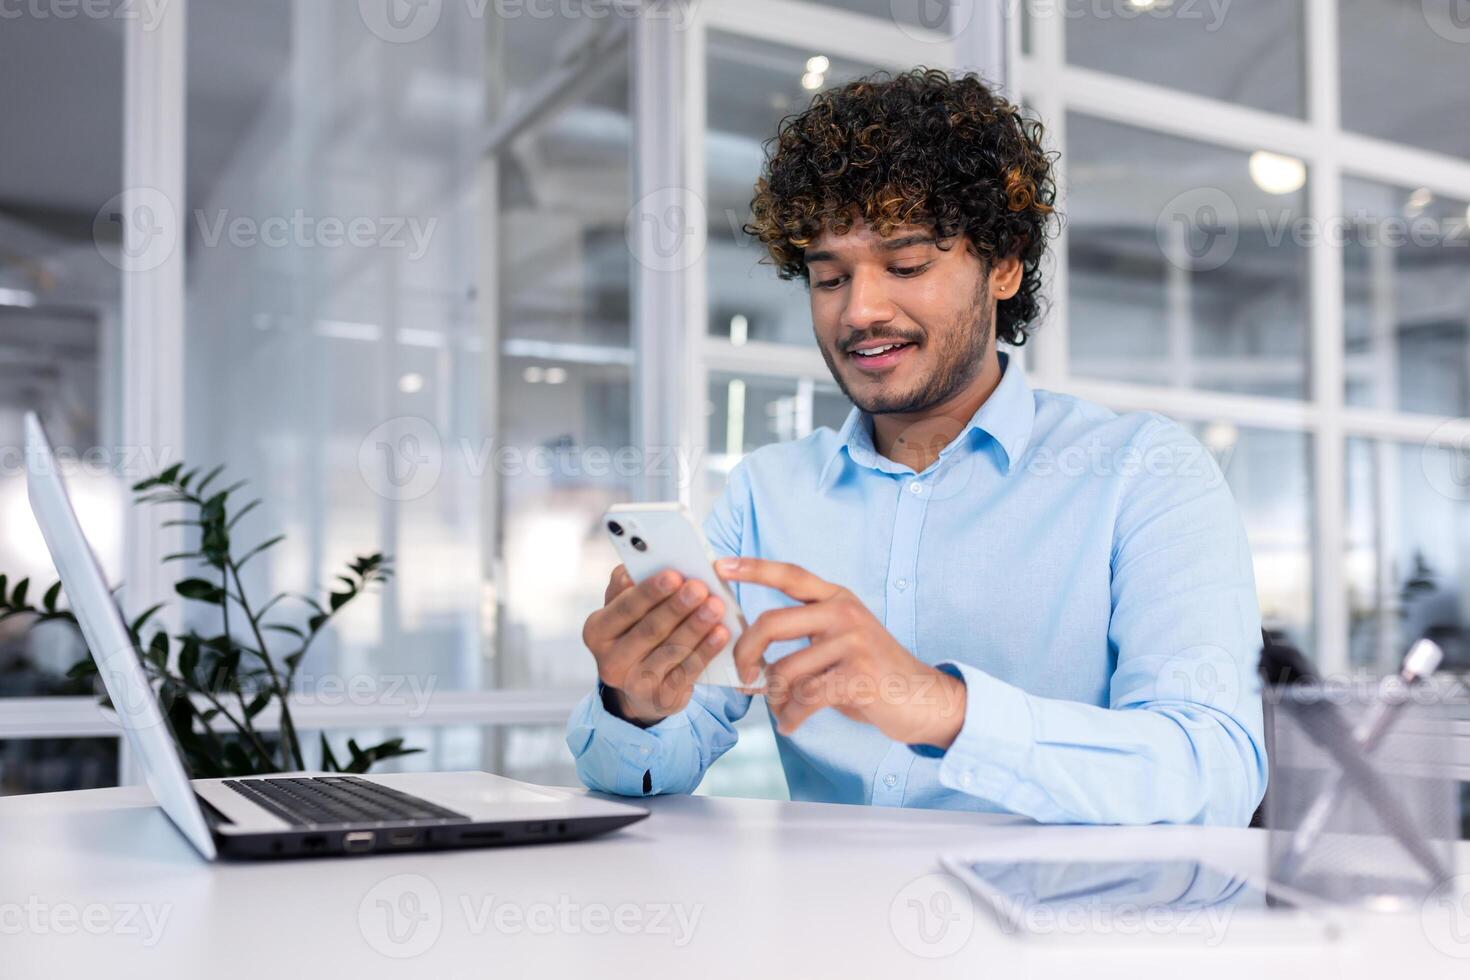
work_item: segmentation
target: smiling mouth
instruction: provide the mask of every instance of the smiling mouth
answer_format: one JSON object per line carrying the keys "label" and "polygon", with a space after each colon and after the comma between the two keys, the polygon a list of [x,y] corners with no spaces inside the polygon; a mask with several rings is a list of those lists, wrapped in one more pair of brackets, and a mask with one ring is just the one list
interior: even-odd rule
{"label": "smiling mouth", "polygon": [[871,343],[851,349],[846,355],[848,359],[861,369],[868,370],[875,370],[888,367],[896,362],[908,351],[917,345],[910,342],[896,341],[894,342]]}

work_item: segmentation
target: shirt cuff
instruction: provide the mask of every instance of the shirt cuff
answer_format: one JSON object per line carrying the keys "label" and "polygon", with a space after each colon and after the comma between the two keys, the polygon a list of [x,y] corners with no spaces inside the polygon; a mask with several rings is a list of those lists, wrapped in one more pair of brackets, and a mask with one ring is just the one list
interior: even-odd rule
{"label": "shirt cuff", "polygon": [[592,787],[621,795],[640,796],[660,791],[654,776],[665,756],[666,738],[674,734],[682,741],[687,741],[690,724],[687,709],[674,714],[647,728],[642,728],[608,711],[603,702],[604,685],[599,681],[596,690],[586,698],[569,726],[567,741],[585,781]]}
{"label": "shirt cuff", "polygon": [[941,759],[938,775],[940,783],[950,789],[995,800],[1001,800],[1014,789],[1029,762],[1034,743],[1029,699],[1025,692],[968,664],[946,661],[935,666],[962,680],[966,688],[966,714],[961,730],[947,751],[931,746],[910,746],[918,755]]}

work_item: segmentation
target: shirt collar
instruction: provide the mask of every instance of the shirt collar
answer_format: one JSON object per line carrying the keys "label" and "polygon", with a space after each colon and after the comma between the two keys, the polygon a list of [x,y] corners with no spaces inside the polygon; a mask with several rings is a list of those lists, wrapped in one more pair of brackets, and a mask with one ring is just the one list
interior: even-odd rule
{"label": "shirt collar", "polygon": [[[977,441],[976,434],[988,436],[1000,450],[1002,470],[1009,475],[1023,453],[1032,433],[1035,413],[1034,395],[1020,364],[1012,360],[1008,353],[998,352],[1002,373],[999,384],[952,442],[941,451],[940,458],[945,459],[959,447],[973,447]],[[854,406],[838,432],[833,449],[819,479],[819,488],[825,488],[839,471],[843,452],[856,464],[891,473],[909,472],[909,468],[896,463],[878,454],[873,441],[871,417]]]}

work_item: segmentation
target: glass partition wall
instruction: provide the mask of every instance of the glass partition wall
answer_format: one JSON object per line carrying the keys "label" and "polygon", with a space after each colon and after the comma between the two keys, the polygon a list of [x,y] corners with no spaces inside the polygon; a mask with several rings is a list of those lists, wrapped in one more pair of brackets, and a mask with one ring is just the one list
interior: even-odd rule
{"label": "glass partition wall", "polygon": [[[21,378],[0,410],[0,450],[18,446],[20,410],[39,405],[70,449],[121,448],[158,404],[180,404],[178,454],[197,464],[224,462],[264,500],[241,533],[288,537],[251,567],[250,590],[322,588],[355,553],[391,552],[399,572],[391,586],[355,604],[302,668],[301,726],[339,739],[400,734],[423,751],[401,767],[483,768],[555,783],[573,779],[559,726],[595,676],[579,632],[615,561],[597,526],[607,505],[647,495],[651,472],[703,514],[743,453],[841,422],[848,409],[811,341],[805,286],[779,280],[742,229],[768,137],[815,92],[872,71],[969,65],[997,28],[1010,36],[1006,86],[1042,119],[1061,160],[1063,227],[1048,268],[1048,319],[1017,357],[1036,385],[1179,419],[1218,460],[1246,519],[1264,618],[1330,672],[1386,672],[1415,635],[1438,635],[1463,669],[1470,608],[1470,340],[1470,147],[1455,145],[1463,89],[1470,49],[1448,3],[1390,7],[1361,0],[1206,5],[896,4],[881,0],[726,0],[548,11],[443,3],[390,19],[374,3],[174,1],[174,31],[117,23],[8,22],[0,49],[34,59],[52,81],[0,110],[7,132],[34,135],[0,144],[0,369]],[[132,775],[110,722],[58,678],[79,650],[73,635],[0,622],[0,654],[24,683],[0,690],[0,793],[111,782]],[[104,564],[119,581],[166,553],[122,516],[130,472],[110,456],[82,490]],[[175,281],[122,253],[134,185],[172,188],[182,272]],[[768,721],[757,707],[701,792],[780,797],[785,792]],[[6,567],[46,579],[11,465],[0,472]],[[653,174],[684,194],[665,231],[688,238],[675,263],[638,247]],[[168,323],[177,321],[182,356],[154,358],[156,378],[119,355],[125,327],[168,348]],[[78,174],[53,173],[19,149],[64,139],[52,120],[77,121],[93,147],[55,146]],[[84,76],[117,96],[80,121],[65,84]],[[183,147],[174,172],[127,138],[146,125]],[[176,79],[183,112],[159,114],[135,75]],[[649,405],[683,413],[654,422]]]}

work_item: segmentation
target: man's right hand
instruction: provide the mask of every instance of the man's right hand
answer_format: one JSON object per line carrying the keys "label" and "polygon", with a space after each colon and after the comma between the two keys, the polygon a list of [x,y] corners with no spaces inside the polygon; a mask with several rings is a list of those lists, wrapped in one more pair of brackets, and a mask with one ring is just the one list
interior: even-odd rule
{"label": "man's right hand", "polygon": [[603,607],[590,615],[584,625],[583,640],[597,662],[599,676],[614,702],[619,716],[645,728],[682,709],[691,699],[695,679],[729,640],[729,631],[720,623],[724,604],[699,580],[687,580],[669,568],[635,586],[624,565],[617,565],[610,578]]}

